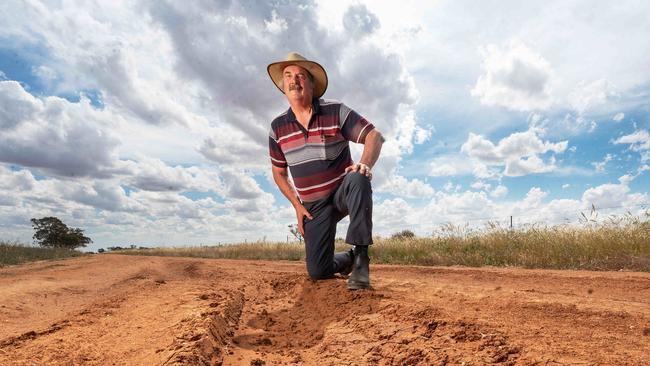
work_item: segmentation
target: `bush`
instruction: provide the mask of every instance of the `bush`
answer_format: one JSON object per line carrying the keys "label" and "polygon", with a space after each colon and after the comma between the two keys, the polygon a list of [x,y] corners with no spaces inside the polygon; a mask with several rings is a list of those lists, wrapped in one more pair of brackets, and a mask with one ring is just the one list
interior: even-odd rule
{"label": "bush", "polygon": [[395,233],[391,236],[391,239],[405,239],[414,238],[416,235],[410,230],[406,229],[399,232]]}

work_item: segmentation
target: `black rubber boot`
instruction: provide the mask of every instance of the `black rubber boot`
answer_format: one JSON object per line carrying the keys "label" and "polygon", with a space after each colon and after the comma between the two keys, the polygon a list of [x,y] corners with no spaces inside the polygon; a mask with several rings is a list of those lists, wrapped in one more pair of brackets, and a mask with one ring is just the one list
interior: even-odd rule
{"label": "black rubber boot", "polygon": [[336,267],[338,271],[341,275],[346,276],[352,272],[354,263],[354,253],[352,249],[347,252],[339,253],[335,254],[334,262]]}
{"label": "black rubber boot", "polygon": [[370,288],[369,271],[369,256],[365,253],[358,253],[355,254],[353,270],[348,280],[347,287],[352,290],[362,289],[366,289]]}

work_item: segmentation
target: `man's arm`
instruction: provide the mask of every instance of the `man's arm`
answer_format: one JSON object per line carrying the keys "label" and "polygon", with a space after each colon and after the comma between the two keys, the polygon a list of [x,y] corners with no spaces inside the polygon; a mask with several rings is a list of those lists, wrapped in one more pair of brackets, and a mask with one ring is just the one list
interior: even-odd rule
{"label": "man's arm", "polygon": [[378,159],[381,151],[382,146],[385,140],[381,133],[375,129],[374,129],[368,133],[365,139],[364,147],[362,156],[359,162],[366,165],[370,168],[372,168]]}
{"label": "man's arm", "polygon": [[346,172],[351,171],[357,171],[362,174],[366,175],[370,179],[372,179],[371,169],[375,164],[379,157],[383,143],[385,142],[383,135],[375,129],[371,130],[365,138],[363,153],[359,163],[354,164],[346,169]]}
{"label": "man's arm", "polygon": [[299,231],[304,237],[304,226],[303,228],[304,216],[310,219],[314,218],[311,215],[302,204],[296,195],[294,188],[289,180],[288,173],[288,169],[272,165],[272,172],[275,183],[283,194],[291,203],[296,211]]}

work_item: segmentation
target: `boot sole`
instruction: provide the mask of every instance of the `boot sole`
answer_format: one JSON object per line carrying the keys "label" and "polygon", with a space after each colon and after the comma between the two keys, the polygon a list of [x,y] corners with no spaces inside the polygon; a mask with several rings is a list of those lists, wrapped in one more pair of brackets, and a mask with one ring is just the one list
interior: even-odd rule
{"label": "boot sole", "polygon": [[366,289],[370,289],[371,287],[369,283],[352,282],[348,281],[347,286],[348,289],[353,290]]}

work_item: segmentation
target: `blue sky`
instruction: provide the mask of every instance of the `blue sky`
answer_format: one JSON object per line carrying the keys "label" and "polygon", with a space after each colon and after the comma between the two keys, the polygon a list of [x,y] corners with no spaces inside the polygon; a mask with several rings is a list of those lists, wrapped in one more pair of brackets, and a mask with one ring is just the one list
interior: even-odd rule
{"label": "blue sky", "polygon": [[[341,100],[374,123],[388,139],[374,172],[375,230],[379,236],[410,228],[420,235],[429,235],[445,222],[481,226],[488,220],[508,223],[511,215],[517,223],[575,223],[595,205],[600,219],[629,212],[642,216],[650,201],[650,52],[645,41],[650,38],[649,7],[644,1],[595,1],[399,1],[303,1],[287,3],[270,1],[251,6],[243,2],[196,2],[186,5],[171,1],[106,2],[97,4],[49,1],[10,1],[0,4],[0,201],[0,239],[31,242],[30,218],[55,215],[71,226],[83,228],[95,242],[89,249],[115,245],[188,245],[261,240],[285,240],[296,215],[272,182],[266,140],[270,121],[288,105],[266,74],[266,65],[295,50],[325,66],[331,82],[324,98]],[[358,157],[362,147],[353,145],[353,155]]]}

